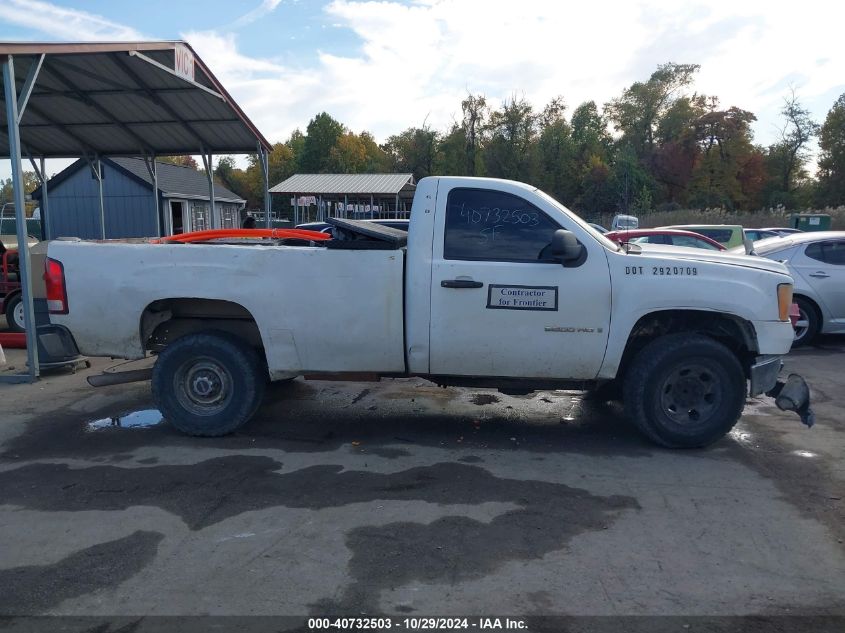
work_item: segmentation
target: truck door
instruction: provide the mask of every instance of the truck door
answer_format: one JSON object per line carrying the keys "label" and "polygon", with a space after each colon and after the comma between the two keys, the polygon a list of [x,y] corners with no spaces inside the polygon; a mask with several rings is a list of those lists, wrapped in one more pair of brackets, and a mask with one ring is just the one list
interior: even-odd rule
{"label": "truck door", "polygon": [[[596,377],[603,359],[607,341],[611,307],[609,267],[604,247],[567,215],[533,192],[514,187],[512,192],[454,186],[450,189],[443,179],[437,193],[434,240],[432,256],[430,340],[430,370],[431,374],[589,379]],[[586,258],[567,267],[552,259],[548,247],[556,229],[572,230],[586,248]]]}

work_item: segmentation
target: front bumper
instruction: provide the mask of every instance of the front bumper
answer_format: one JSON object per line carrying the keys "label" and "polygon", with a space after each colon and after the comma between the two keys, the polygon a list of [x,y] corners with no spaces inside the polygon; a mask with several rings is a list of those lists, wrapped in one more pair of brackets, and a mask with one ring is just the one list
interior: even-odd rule
{"label": "front bumper", "polygon": [[815,421],[815,417],[810,405],[810,390],[805,380],[797,374],[789,374],[785,382],[778,380],[779,373],[783,366],[780,356],[761,356],[756,358],[750,369],[750,382],[749,395],[753,397],[762,394],[775,398],[775,404],[780,410],[796,412],[807,427],[812,427]]}
{"label": "front bumper", "polygon": [[765,356],[758,356],[755,360],[750,369],[750,383],[749,396],[753,397],[767,392],[775,387],[779,373],[783,366],[783,363],[780,355],[767,355]]}

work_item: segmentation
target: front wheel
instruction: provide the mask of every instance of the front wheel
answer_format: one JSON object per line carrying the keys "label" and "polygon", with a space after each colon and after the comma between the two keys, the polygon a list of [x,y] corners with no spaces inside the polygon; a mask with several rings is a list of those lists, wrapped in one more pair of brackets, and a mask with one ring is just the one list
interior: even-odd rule
{"label": "front wheel", "polygon": [[816,308],[805,298],[799,296],[794,298],[799,310],[799,316],[794,326],[794,333],[793,348],[809,344],[813,341],[818,334],[820,327],[820,319]]}
{"label": "front wheel", "polygon": [[690,334],[672,334],[652,341],[637,354],[627,372],[624,381],[624,402],[627,415],[644,435],[659,445],[674,448],[690,448],[707,446],[724,436],[735,425],[745,404],[746,378],[737,357],[721,343],[700,335]]}
{"label": "front wheel", "polygon": [[164,418],[180,431],[189,435],[211,437],[229,434],[249,420],[261,404],[267,379],[259,354],[241,340],[227,333],[214,331],[187,335],[168,345],[160,355],[153,369],[152,382],[153,395]]}

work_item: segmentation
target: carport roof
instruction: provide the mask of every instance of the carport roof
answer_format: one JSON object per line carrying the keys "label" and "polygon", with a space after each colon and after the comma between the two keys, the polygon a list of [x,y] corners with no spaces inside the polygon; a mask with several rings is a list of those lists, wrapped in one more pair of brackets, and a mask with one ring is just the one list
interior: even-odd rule
{"label": "carport roof", "polygon": [[[0,55],[13,55],[17,88],[22,100],[27,91],[32,90],[20,121],[20,137],[23,151],[35,157],[75,157],[89,155],[135,156],[153,153],[164,155],[211,153],[255,153],[260,145],[268,150],[272,147],[188,44],[180,41],[85,43],[0,43]],[[0,156],[9,157],[9,145],[5,126],[0,126]],[[176,72],[177,51],[187,63],[182,75]],[[30,86],[27,79],[34,74],[36,79]],[[185,77],[193,72],[193,80]]]}
{"label": "carport roof", "polygon": [[288,193],[325,195],[338,194],[395,195],[401,193],[413,193],[416,187],[412,173],[402,174],[296,174],[269,189],[270,193]]}

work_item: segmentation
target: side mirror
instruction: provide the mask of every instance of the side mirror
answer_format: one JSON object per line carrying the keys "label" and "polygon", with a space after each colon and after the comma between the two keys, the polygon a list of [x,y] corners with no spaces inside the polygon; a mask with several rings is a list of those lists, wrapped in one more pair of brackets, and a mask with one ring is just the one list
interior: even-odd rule
{"label": "side mirror", "polygon": [[553,235],[551,246],[551,254],[563,264],[577,260],[581,257],[584,247],[577,240],[574,234],[568,230],[558,229]]}

